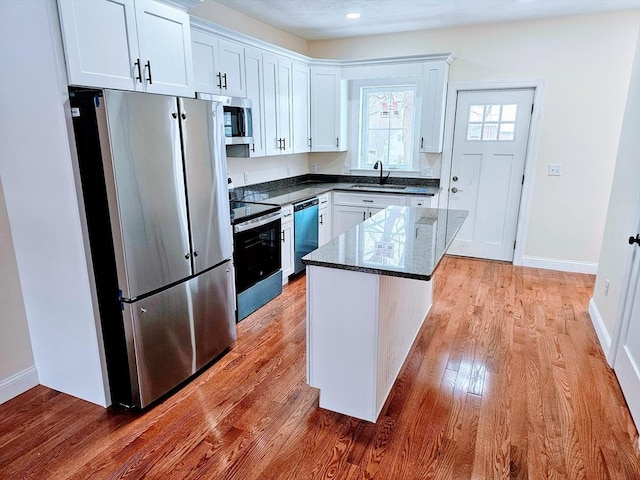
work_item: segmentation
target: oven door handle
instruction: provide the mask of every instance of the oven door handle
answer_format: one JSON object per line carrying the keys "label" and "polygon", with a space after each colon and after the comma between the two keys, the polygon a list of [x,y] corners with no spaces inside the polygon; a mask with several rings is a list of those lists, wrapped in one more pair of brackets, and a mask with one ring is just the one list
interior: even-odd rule
{"label": "oven door handle", "polygon": [[254,228],[259,227],[277,220],[281,219],[281,211],[279,211],[244,222],[238,224],[234,226],[234,233],[238,233]]}

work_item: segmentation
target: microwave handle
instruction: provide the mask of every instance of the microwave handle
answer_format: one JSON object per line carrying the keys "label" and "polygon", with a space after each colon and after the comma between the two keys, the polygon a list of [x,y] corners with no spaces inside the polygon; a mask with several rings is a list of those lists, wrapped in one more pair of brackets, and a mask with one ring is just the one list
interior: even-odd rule
{"label": "microwave handle", "polygon": [[238,108],[238,127],[239,133],[238,131],[239,136],[243,137],[246,135],[245,120],[245,115],[244,111],[241,107],[239,110]]}

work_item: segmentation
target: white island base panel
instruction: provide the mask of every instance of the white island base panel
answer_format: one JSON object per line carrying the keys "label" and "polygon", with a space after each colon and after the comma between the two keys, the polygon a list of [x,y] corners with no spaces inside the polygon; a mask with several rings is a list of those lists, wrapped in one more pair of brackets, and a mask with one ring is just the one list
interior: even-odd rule
{"label": "white island base panel", "polygon": [[307,294],[307,377],[309,385],[320,389],[319,407],[372,422],[376,421],[394,383],[432,304],[432,282],[316,266],[306,266]]}

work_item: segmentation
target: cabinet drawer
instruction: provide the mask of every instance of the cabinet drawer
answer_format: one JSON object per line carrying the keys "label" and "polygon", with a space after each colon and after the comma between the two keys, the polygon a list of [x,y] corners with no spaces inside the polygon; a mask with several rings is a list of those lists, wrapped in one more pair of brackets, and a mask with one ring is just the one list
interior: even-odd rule
{"label": "cabinet drawer", "polygon": [[283,224],[293,222],[294,218],[293,207],[293,205],[288,205],[281,208],[282,215],[281,222]]}
{"label": "cabinet drawer", "polygon": [[390,194],[386,195],[378,194],[337,192],[334,195],[334,204],[339,205],[349,205],[371,207],[384,207],[392,205],[402,206],[406,206],[407,202],[406,196]]}
{"label": "cabinet drawer", "polygon": [[324,194],[318,195],[319,205],[319,210],[322,210],[330,206],[330,193],[326,193]]}

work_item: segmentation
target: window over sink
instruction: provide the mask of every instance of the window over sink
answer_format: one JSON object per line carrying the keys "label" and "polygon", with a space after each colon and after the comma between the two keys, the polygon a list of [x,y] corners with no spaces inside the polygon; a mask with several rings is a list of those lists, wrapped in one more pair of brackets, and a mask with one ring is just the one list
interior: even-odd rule
{"label": "window over sink", "polygon": [[379,79],[353,81],[351,92],[354,118],[358,118],[357,132],[354,136],[352,168],[357,169],[372,170],[377,161],[381,161],[385,170],[416,171],[419,159],[418,142],[421,103],[418,77],[400,77]]}

